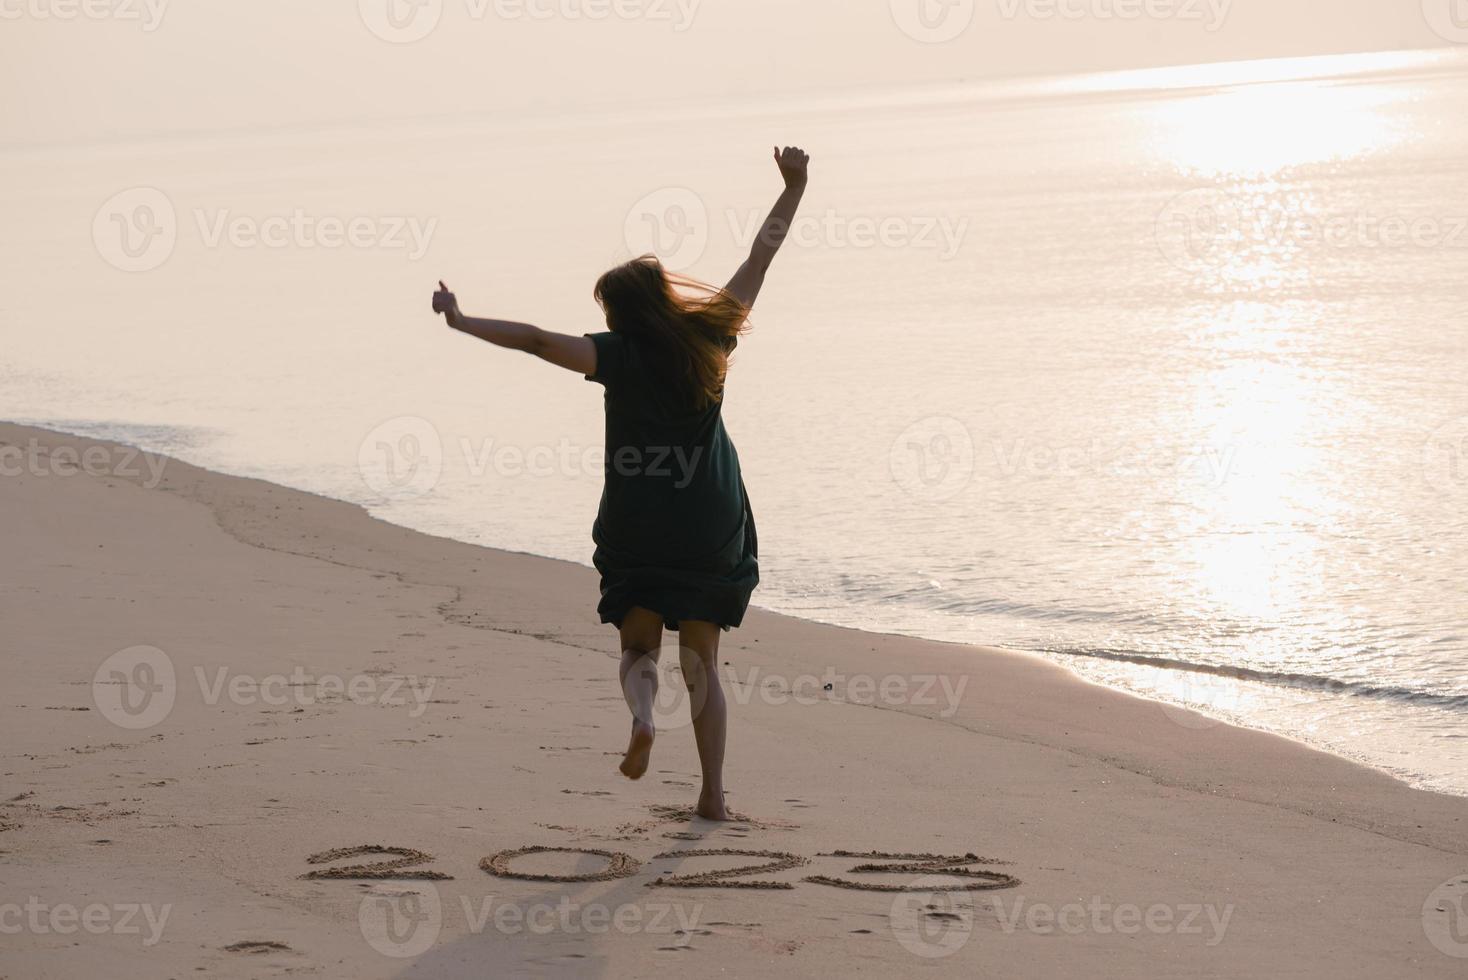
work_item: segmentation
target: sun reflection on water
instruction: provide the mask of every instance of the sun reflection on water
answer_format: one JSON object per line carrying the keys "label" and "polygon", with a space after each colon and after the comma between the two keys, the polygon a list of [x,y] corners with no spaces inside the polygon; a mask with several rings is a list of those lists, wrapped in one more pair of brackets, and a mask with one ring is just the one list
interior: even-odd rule
{"label": "sun reflection on water", "polygon": [[1297,81],[1254,85],[1169,101],[1148,109],[1156,152],[1184,173],[1222,178],[1261,178],[1303,165],[1342,161],[1391,148],[1411,135],[1393,112],[1409,95],[1405,88],[1361,83]]}
{"label": "sun reflection on water", "polygon": [[[1312,369],[1294,348],[1293,333],[1310,328],[1277,308],[1250,302],[1215,310],[1199,342],[1211,346],[1215,369],[1199,373],[1190,398],[1179,405],[1176,426],[1227,452],[1228,466],[1224,479],[1193,489],[1188,498],[1191,527],[1171,537],[1180,547],[1175,559],[1176,588],[1192,597],[1203,617],[1221,616],[1266,627],[1293,619],[1298,610],[1330,607],[1330,597],[1322,594],[1321,566],[1342,506],[1333,489],[1331,444],[1348,406],[1328,374]],[[1268,659],[1272,651],[1257,648],[1254,655]],[[1261,634],[1257,644],[1268,646],[1267,634]]]}
{"label": "sun reflection on water", "polygon": [[1263,628],[1255,655],[1269,660],[1267,627],[1290,619],[1298,609],[1329,607],[1329,596],[1320,595],[1325,541],[1345,515],[1332,487],[1329,454],[1348,405],[1326,372],[1316,369],[1298,338],[1323,327],[1277,301],[1283,290],[1310,289],[1322,256],[1301,230],[1301,223],[1337,210],[1327,183],[1298,181],[1299,175],[1328,173],[1338,165],[1390,150],[1412,137],[1400,107],[1413,96],[1411,86],[1304,77],[1293,80],[1239,79],[1247,83],[1168,97],[1141,107],[1150,147],[1165,167],[1180,176],[1208,181],[1185,206],[1188,233],[1213,236],[1187,253],[1193,285],[1220,299],[1197,309],[1179,328],[1192,331],[1206,368],[1195,373],[1190,394],[1175,411],[1174,431],[1189,431],[1208,444],[1227,447],[1232,459],[1227,478],[1190,495],[1187,521],[1194,525],[1171,538],[1183,545],[1175,559],[1175,587],[1198,603],[1198,611],[1253,622]]}

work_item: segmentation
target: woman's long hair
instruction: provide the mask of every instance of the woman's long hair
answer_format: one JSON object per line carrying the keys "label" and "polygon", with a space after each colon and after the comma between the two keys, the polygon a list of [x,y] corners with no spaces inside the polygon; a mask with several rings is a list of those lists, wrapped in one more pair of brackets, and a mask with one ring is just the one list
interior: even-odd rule
{"label": "woman's long hair", "polygon": [[721,400],[730,353],[738,336],[746,329],[749,309],[724,290],[666,271],[655,256],[646,255],[606,272],[595,285],[594,296],[606,315],[607,326],[613,333],[650,342],[669,366],[669,383],[685,402],[704,408]]}

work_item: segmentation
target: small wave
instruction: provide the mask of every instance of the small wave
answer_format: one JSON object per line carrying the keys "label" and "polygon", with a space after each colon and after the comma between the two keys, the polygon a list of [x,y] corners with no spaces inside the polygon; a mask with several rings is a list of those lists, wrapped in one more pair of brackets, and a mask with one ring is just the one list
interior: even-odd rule
{"label": "small wave", "polygon": [[992,616],[1041,622],[1084,623],[1120,625],[1155,623],[1156,617],[1151,613],[1132,613],[1095,608],[1062,606],[1054,603],[1036,604],[997,598],[980,598],[962,595],[931,582],[897,589],[880,582],[862,586],[846,585],[843,590],[845,598],[858,605],[863,602],[906,603],[922,609],[957,617]]}
{"label": "small wave", "polygon": [[1302,673],[1261,670],[1245,667],[1199,663],[1167,657],[1122,651],[1078,648],[1046,648],[1043,652],[1054,655],[1095,659],[1202,674],[1313,691],[1318,691],[1453,710],[1468,711],[1468,696],[1421,690],[1394,685],[1344,680],[1338,678]]}
{"label": "small wave", "polygon": [[151,452],[174,453],[202,446],[221,433],[201,427],[132,423],[96,420],[47,418],[43,419],[16,418],[9,420],[18,425],[42,428],[52,431],[93,438],[135,447]]}

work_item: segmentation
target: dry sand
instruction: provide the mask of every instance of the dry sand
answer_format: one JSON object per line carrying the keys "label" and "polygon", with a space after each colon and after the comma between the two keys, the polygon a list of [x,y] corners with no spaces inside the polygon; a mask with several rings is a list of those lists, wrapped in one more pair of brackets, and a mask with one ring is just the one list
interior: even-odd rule
{"label": "dry sand", "polygon": [[[728,782],[740,822],[717,826],[688,816],[699,778],[690,728],[671,707],[647,777],[634,785],[615,771],[629,721],[615,681],[615,635],[595,622],[595,573],[583,567],[441,540],[375,521],[357,507],[167,461],[160,483],[124,449],[87,439],[0,424],[0,447],[43,447],[35,462],[0,455],[4,682],[0,806],[0,977],[351,977],[944,975],[1030,977],[1458,977],[1468,976],[1468,933],[1447,930],[1468,886],[1468,800],[1426,793],[1328,754],[1096,687],[1032,656],[841,630],[756,611],[724,644],[732,706]],[[891,892],[846,885],[931,887],[936,874],[946,892]],[[305,876],[355,864],[376,878]],[[894,866],[891,873],[851,873],[856,865]]]}

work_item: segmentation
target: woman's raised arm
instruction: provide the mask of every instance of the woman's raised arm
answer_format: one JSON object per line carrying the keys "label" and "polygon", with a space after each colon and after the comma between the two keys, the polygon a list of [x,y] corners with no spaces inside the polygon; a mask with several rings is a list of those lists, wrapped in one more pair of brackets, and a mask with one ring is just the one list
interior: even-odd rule
{"label": "woman's raised arm", "polygon": [[748,257],[725,287],[725,291],[732,295],[747,307],[753,306],[763,285],[766,273],[789,232],[807,184],[809,156],[798,147],[785,147],[783,151],[776,146],[774,156],[785,183],[785,188],[758,234]]}

